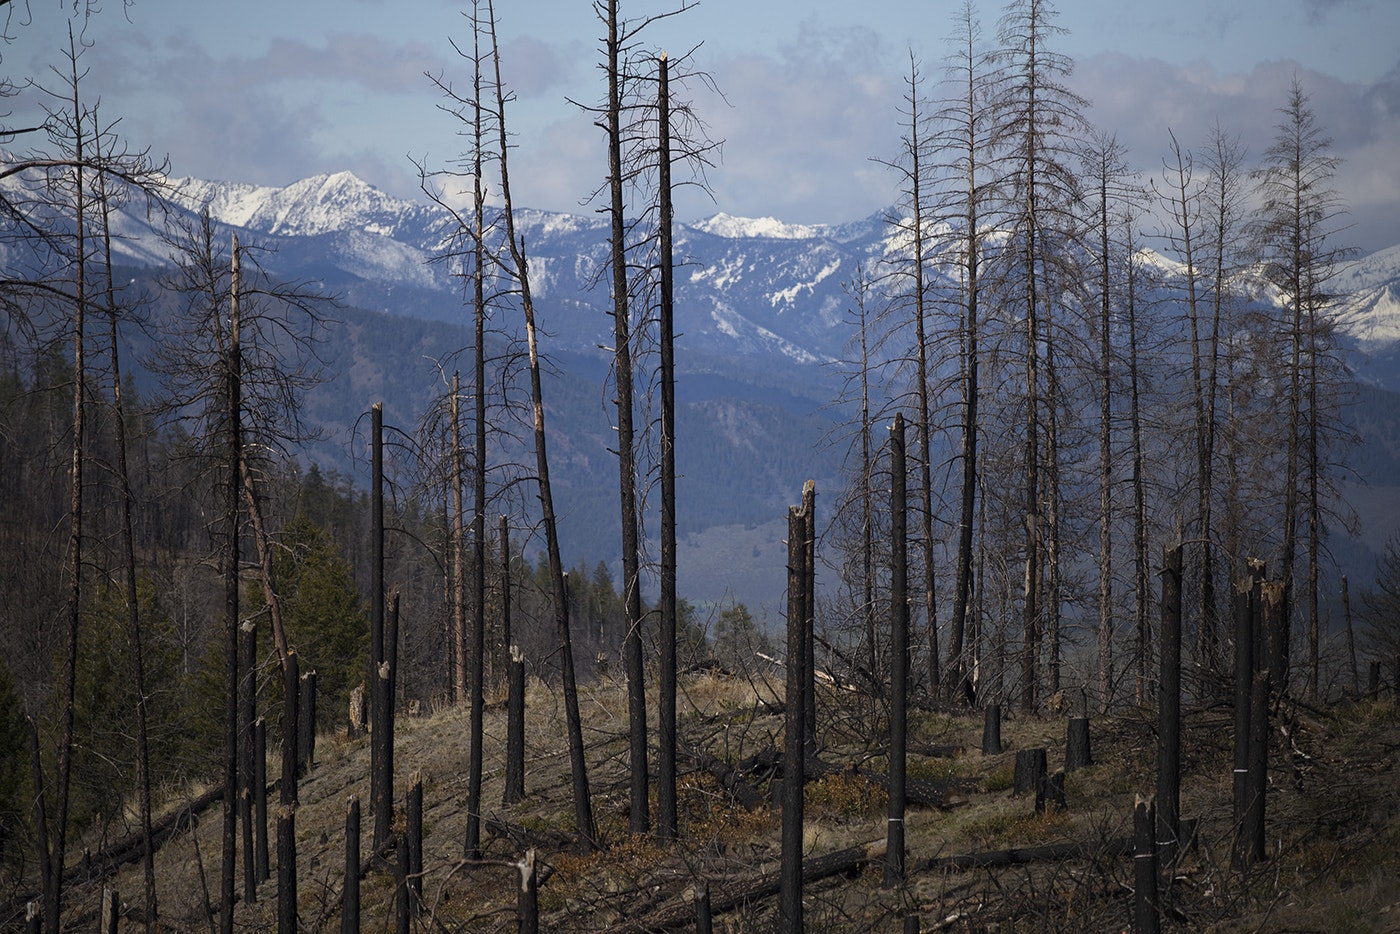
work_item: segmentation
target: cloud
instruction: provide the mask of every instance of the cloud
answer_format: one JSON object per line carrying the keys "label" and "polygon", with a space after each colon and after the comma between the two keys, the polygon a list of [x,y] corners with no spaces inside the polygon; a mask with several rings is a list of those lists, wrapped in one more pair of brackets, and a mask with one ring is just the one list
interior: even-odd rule
{"label": "cloud", "polygon": [[[746,53],[709,58],[702,45],[692,65],[710,75],[720,93],[697,80],[673,92],[690,101],[710,140],[722,143],[721,159],[705,173],[715,199],[691,185],[677,191],[677,212],[684,221],[721,212],[758,216],[772,215],[794,223],[840,222],[868,215],[891,203],[895,196],[893,174],[870,160],[895,155],[900,134],[896,106],[902,92],[898,68],[908,66],[904,51],[888,53],[872,33],[803,29],[795,42],[773,55]],[[606,166],[603,133],[588,115],[576,112],[524,130],[512,155],[514,193],[518,203],[576,211],[605,180]],[[677,183],[691,179],[678,170]]]}
{"label": "cloud", "polygon": [[1348,0],[1303,0],[1302,4],[1309,23],[1316,26],[1323,24],[1331,11],[1346,4]]}
{"label": "cloud", "polygon": [[549,43],[535,38],[522,36],[506,41],[501,48],[503,79],[506,85],[522,99],[539,98],[550,92],[558,92],[577,71],[576,63],[588,59],[582,43],[574,43],[564,46]]}
{"label": "cloud", "polygon": [[695,94],[695,106],[714,139],[723,140],[723,163],[709,173],[717,205],[691,198],[691,209],[711,213],[717,208],[730,213],[776,216],[797,223],[837,222],[869,214],[890,203],[894,195],[892,174],[869,160],[893,156],[898,146],[899,67],[907,61],[902,50],[887,50],[872,31],[827,31],[803,26],[796,41],[773,56],[739,54],[697,64],[710,70],[725,99],[702,91]]}
{"label": "cloud", "polygon": [[331,34],[321,46],[310,45],[298,39],[274,38],[265,54],[253,58],[229,61],[228,67],[246,81],[260,83],[311,80],[362,88],[379,93],[421,93],[424,87],[424,73],[444,70],[448,63],[425,44],[418,42],[389,42],[375,36],[360,34]]}
{"label": "cloud", "polygon": [[1374,85],[1354,85],[1287,60],[1263,62],[1242,73],[1223,73],[1203,64],[1181,66],[1109,52],[1081,60],[1073,77],[1074,89],[1092,101],[1090,117],[1095,124],[1116,133],[1138,166],[1150,174],[1160,173],[1170,128],[1186,148],[1201,145],[1216,122],[1227,132],[1238,135],[1255,163],[1273,140],[1292,78],[1298,76],[1321,128],[1332,141],[1332,152],[1343,160],[1334,179],[1334,187],[1349,207],[1352,227],[1343,234],[1366,252],[1400,242],[1400,176],[1393,157],[1400,145],[1400,66]]}

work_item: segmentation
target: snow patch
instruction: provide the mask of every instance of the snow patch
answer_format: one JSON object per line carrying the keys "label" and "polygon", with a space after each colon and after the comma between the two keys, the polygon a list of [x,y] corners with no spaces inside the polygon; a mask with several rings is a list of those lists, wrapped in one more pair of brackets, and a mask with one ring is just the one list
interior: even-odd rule
{"label": "snow patch", "polygon": [[813,239],[826,237],[829,229],[824,225],[804,225],[788,224],[771,217],[755,218],[744,218],[721,213],[691,225],[693,229],[728,239]]}

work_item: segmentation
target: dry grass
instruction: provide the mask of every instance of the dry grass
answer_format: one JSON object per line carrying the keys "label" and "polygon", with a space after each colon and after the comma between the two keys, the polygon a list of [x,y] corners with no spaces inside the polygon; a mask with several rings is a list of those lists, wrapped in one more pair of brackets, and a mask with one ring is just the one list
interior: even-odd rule
{"label": "dry grass", "polygon": [[[626,699],[623,685],[607,679],[585,687],[580,698],[597,823],[607,849],[584,857],[563,842],[573,830],[562,698],[546,684],[530,682],[527,712],[527,800],[509,809],[501,807],[505,710],[488,710],[485,727],[484,817],[513,827],[516,838],[484,832],[482,863],[463,863],[468,739],[466,710],[453,708],[398,721],[395,785],[404,790],[413,772],[424,780],[424,892],[432,927],[450,931],[513,931],[518,858],[527,838],[536,842],[548,877],[539,891],[546,924],[560,930],[596,930],[685,900],[702,879],[718,890],[778,867],[780,826],[776,810],[743,810],[707,772],[689,771],[678,782],[681,842],[669,848],[627,833]],[[1133,867],[1108,845],[1129,836],[1133,796],[1153,792],[1156,742],[1152,712],[1132,710],[1093,721],[1093,765],[1066,776],[1067,810],[1036,816],[1027,797],[1009,793],[1014,750],[1044,745],[1052,772],[1063,764],[1064,719],[1008,718],[1003,725],[1004,754],[980,755],[981,718],[922,712],[910,719],[910,776],[959,783],[942,808],[914,808],[906,815],[907,885],[883,889],[879,865],[807,888],[808,930],[899,930],[903,914],[918,913],[926,930],[1117,931],[1127,924]],[[1198,821],[1198,841],[1170,876],[1164,929],[1183,931],[1400,931],[1400,779],[1393,765],[1400,746],[1400,713],[1385,701],[1329,710],[1284,710],[1270,751],[1269,860],[1244,876],[1231,869],[1229,711],[1190,711],[1183,734],[1182,816]],[[823,695],[824,760],[847,769],[808,783],[804,846],[809,857],[885,837],[887,801],[884,789],[849,770],[883,771],[882,738],[867,730],[879,711],[853,694]],[[343,828],[347,798],[368,799],[368,741],[321,736],[316,767],[302,784],[297,814],[300,916],[304,930],[336,930],[343,873]],[[734,765],[781,743],[780,683],[705,673],[687,677],[679,704],[685,742]],[[217,806],[160,851],[157,864],[162,921],[171,930],[208,931],[206,903],[217,900],[220,820]],[[1079,859],[967,871],[927,868],[937,856],[1073,842],[1086,848]],[[361,883],[365,929],[380,930],[393,919],[392,873],[376,869]],[[772,927],[773,899],[734,909],[715,918],[719,931],[760,931]],[[275,924],[275,871],[254,904],[237,906],[236,928],[262,931]],[[71,890],[72,916],[91,917],[100,888],[90,883]],[[142,890],[137,866],[128,866],[109,881],[130,901]],[[199,793],[191,787],[163,803],[168,808]],[[769,775],[760,771],[749,778],[763,792]],[[362,831],[367,842],[373,825],[366,807]]]}

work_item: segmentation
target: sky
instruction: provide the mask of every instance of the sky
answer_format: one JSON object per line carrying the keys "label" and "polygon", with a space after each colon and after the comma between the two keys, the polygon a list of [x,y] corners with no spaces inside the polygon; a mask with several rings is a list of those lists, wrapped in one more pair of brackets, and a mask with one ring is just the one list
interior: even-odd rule
{"label": "sky", "polygon": [[[159,0],[104,0],[103,9],[75,26],[85,42],[86,82],[130,143],[169,158],[172,175],[274,185],[344,169],[400,197],[419,197],[419,167],[446,169],[465,146],[428,74],[465,88],[471,69],[451,44],[471,41],[464,0],[245,0],[237,4]],[[1400,243],[1400,4],[1395,0],[1059,0],[1053,49],[1074,59],[1070,87],[1091,102],[1089,119],[1118,136],[1138,169],[1160,173],[1171,130],[1185,147],[1201,145],[1216,122],[1256,155],[1267,148],[1292,78],[1297,75],[1342,161],[1334,184],[1352,211],[1344,236],[1364,253]],[[707,173],[709,195],[689,185],[678,200],[682,221],[724,213],[806,224],[847,222],[869,216],[896,202],[898,179],[881,162],[899,154],[901,100],[913,55],[933,95],[950,47],[959,0],[699,0],[690,11],[654,21],[641,35],[641,46],[678,55],[690,51],[723,97],[697,85],[689,94],[712,139],[723,143],[718,161]],[[504,75],[517,99],[507,114],[513,134],[512,187],[517,205],[585,213],[606,171],[601,129],[570,100],[593,105],[606,94],[599,63],[602,29],[589,0],[496,0]],[[1,8],[0,76],[54,85],[75,0],[12,0]],[[677,1],[621,0],[622,16],[635,20],[675,10]],[[1003,8],[1000,0],[976,3],[985,37],[992,38]],[[22,125],[36,95],[31,91],[9,101],[10,125]]]}

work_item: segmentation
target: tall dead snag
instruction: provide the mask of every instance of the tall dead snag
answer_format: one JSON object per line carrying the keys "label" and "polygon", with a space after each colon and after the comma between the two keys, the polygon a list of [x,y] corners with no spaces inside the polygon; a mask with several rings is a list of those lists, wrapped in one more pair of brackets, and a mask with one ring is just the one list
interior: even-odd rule
{"label": "tall dead snag", "polygon": [[890,691],[889,780],[886,854],[883,882],[885,887],[900,886],[904,880],[905,845],[904,822],[905,810],[907,715],[907,682],[909,667],[908,627],[909,621],[907,577],[907,486],[904,419],[902,413],[897,413],[890,430],[891,514],[891,668]]}
{"label": "tall dead snag", "polygon": [[386,735],[385,725],[382,721],[384,702],[382,694],[384,682],[380,672],[384,662],[384,609],[385,605],[384,570],[383,428],[382,403],[376,402],[371,409],[371,572],[370,667],[369,678],[371,694],[371,786],[370,809],[375,818],[373,833],[373,845],[376,851],[388,840],[392,817],[382,806],[385,797],[382,785],[384,746]]}
{"label": "tall dead snag", "polygon": [[802,576],[804,591],[802,598],[804,655],[803,660],[804,685],[803,694],[803,739],[805,754],[808,758],[814,758],[818,751],[816,734],[815,647],[815,483],[811,480],[804,482],[802,504],[805,526],[803,534],[803,571]]}
{"label": "tall dead snag", "polygon": [[[680,0],[674,10],[630,20],[621,16],[619,0],[594,0],[593,11],[607,34],[602,39],[604,60],[600,65],[607,84],[606,100],[596,105],[579,105],[606,134],[607,181],[593,192],[609,220],[608,257],[603,273],[608,279],[613,326],[612,381],[615,394],[624,621],[623,659],[628,685],[629,830],[644,834],[650,826],[645,677],[642,649],[641,530],[635,388],[636,374],[635,346],[644,329],[636,320],[654,292],[654,262],[665,279],[670,277],[669,243],[657,245],[658,258],[642,257],[654,241],[646,229],[654,224],[660,237],[670,238],[669,216],[663,223],[661,199],[669,200],[673,118],[690,119],[687,106],[676,107],[667,89],[666,140],[664,144],[653,134],[657,109],[649,88],[654,55],[640,50],[640,35],[652,22],[684,12],[695,4]],[[683,136],[678,140],[681,159],[703,162],[704,146],[698,148]]]}
{"label": "tall dead snag", "polygon": [[[483,178],[485,151],[486,112],[480,105],[484,70],[478,65],[474,69],[474,99],[479,103],[473,110],[473,224],[474,266],[473,270],[474,348],[473,356],[474,400],[473,510],[472,521],[472,585],[473,611],[470,637],[469,718],[470,742],[468,785],[468,806],[465,853],[468,858],[479,858],[482,791],[485,655],[486,553],[487,433],[485,331],[486,316],[485,193]],[[481,30],[478,26],[473,29],[475,62],[481,62]]]}
{"label": "tall dead snag", "polygon": [[298,699],[300,685],[299,660],[295,651],[289,651],[283,662],[283,742],[281,775],[279,783],[280,794],[277,825],[278,875],[278,934],[296,934],[297,896],[296,844],[295,833],[297,801],[297,779],[298,765],[297,746],[299,706]]}
{"label": "tall dead snag", "polygon": [[631,289],[627,272],[627,232],[623,152],[624,120],[623,109],[625,44],[629,34],[626,22],[620,22],[618,0],[607,0],[594,5],[606,26],[608,99],[603,119],[607,133],[612,309],[614,331],[613,364],[616,395],[616,421],[622,539],[622,554],[625,622],[624,657],[628,686],[630,795],[629,820],[631,833],[647,833],[649,823],[646,707],[641,628],[640,560],[636,490],[631,313],[630,302]]}
{"label": "tall dead snag", "polygon": [[805,674],[802,669],[805,652],[803,637],[806,609],[803,605],[806,589],[804,580],[806,519],[801,506],[789,507],[788,524],[788,596],[784,750],[783,763],[780,891],[778,930],[788,934],[799,934],[803,929],[802,878],[803,794],[805,781],[805,756],[803,724]]}
{"label": "tall dead snag", "polygon": [[375,810],[376,821],[375,825],[376,837],[383,836],[376,845],[376,850],[389,841],[392,834],[394,808],[393,799],[395,704],[397,681],[397,653],[400,624],[400,598],[397,591],[389,595],[384,627],[382,658],[378,673],[378,688],[380,708],[376,730],[381,733],[378,781],[377,785],[379,797]]}
{"label": "tall dead snag", "polygon": [[1089,245],[1092,256],[1092,276],[1087,278],[1096,294],[1097,355],[1096,376],[1099,406],[1098,445],[1099,524],[1097,677],[1098,709],[1107,712],[1113,700],[1113,638],[1115,625],[1114,570],[1115,551],[1113,534],[1120,517],[1114,503],[1119,480],[1116,467],[1120,460],[1115,449],[1117,410],[1115,391],[1119,355],[1114,343],[1114,316],[1122,307],[1117,280],[1120,253],[1116,239],[1119,217],[1116,205],[1133,197],[1124,149],[1115,137],[1102,131],[1093,131],[1081,154],[1092,215],[1093,236]]}
{"label": "tall dead snag", "polygon": [[1136,215],[1130,208],[1123,217],[1125,279],[1125,316],[1130,463],[1130,485],[1132,492],[1132,527],[1135,702],[1140,705],[1146,702],[1151,638],[1149,607],[1151,598],[1148,541],[1148,516],[1146,502],[1146,460],[1141,407],[1142,382],[1139,364],[1139,329],[1137,311],[1138,272],[1134,234]]}
{"label": "tall dead snag", "polygon": [[460,374],[454,372],[449,407],[449,420],[450,452],[449,456],[451,513],[449,543],[449,598],[450,602],[453,673],[452,686],[454,703],[462,704],[467,696],[468,645],[466,623],[465,569],[464,547],[465,533],[463,520],[464,502],[460,404],[461,400]]}
{"label": "tall dead snag", "polygon": [[507,740],[503,803],[507,807],[525,798],[524,775],[524,705],[525,677],[524,660],[511,637],[511,585],[509,529],[506,517],[502,516],[499,523],[500,563],[501,630],[509,651],[509,678],[507,692]]}
{"label": "tall dead snag", "polygon": [[900,219],[894,226],[908,239],[908,255],[902,258],[897,274],[907,280],[906,292],[897,299],[906,309],[915,330],[911,349],[914,380],[914,418],[919,446],[918,477],[917,488],[921,499],[919,544],[922,552],[923,594],[928,634],[929,694],[937,697],[940,678],[934,564],[932,457],[931,442],[932,400],[931,396],[928,325],[930,310],[926,273],[930,250],[924,172],[924,158],[928,143],[925,133],[926,115],[922,112],[921,81],[917,62],[911,53],[905,101],[908,110],[902,111],[906,132],[902,141],[903,164],[895,165],[903,177],[901,181],[909,217]]}
{"label": "tall dead snag", "polygon": [[[1337,242],[1345,223],[1345,206],[1332,184],[1340,163],[1305,91],[1295,74],[1272,141],[1256,174],[1260,206],[1251,230],[1262,254],[1264,276],[1282,295],[1282,310],[1288,320],[1275,322],[1276,331],[1287,335],[1285,372],[1276,376],[1286,387],[1286,420],[1278,427],[1284,437],[1284,505],[1280,569],[1290,608],[1300,591],[1309,613],[1306,692],[1316,695],[1319,677],[1319,566],[1329,499],[1334,499],[1332,449],[1348,441],[1338,388],[1347,382],[1336,347],[1337,294],[1334,282],[1354,250]],[[1301,533],[1307,566],[1306,579],[1300,581],[1293,572]],[[1287,669],[1273,670],[1275,686],[1287,683]]]}
{"label": "tall dead snag", "polygon": [[[152,932],[157,922],[158,908],[155,880],[149,752],[148,699],[137,574],[134,520],[136,503],[132,486],[128,450],[127,418],[123,395],[120,343],[118,329],[118,296],[113,274],[110,214],[114,196],[105,173],[98,173],[95,179],[102,239],[102,266],[105,271],[106,308],[109,326],[109,346],[118,479],[121,503],[121,540],[127,636],[131,651],[131,669],[136,698],[136,723],[135,750],[137,806],[144,845],[143,858],[145,929]],[[98,137],[99,156],[103,156],[103,143]]]}
{"label": "tall dead snag", "polygon": [[938,118],[945,129],[934,140],[939,150],[948,154],[950,188],[943,206],[948,220],[959,230],[955,247],[960,277],[961,333],[959,455],[961,471],[952,614],[950,622],[945,688],[949,698],[959,698],[970,707],[975,700],[969,618],[973,587],[973,545],[979,481],[978,468],[981,319],[980,315],[982,231],[980,216],[989,190],[982,161],[990,109],[985,106],[988,80],[986,56],[979,52],[980,27],[970,0],[956,14],[958,28],[957,51],[951,55],[946,78],[957,91],[945,104]]}
{"label": "tall dead snag", "polygon": [[[1063,308],[1063,290],[1051,284],[1082,279],[1076,263],[1074,219],[1079,183],[1065,160],[1085,125],[1086,102],[1067,87],[1072,60],[1053,50],[1053,38],[1064,30],[1055,24],[1056,12],[1047,0],[1012,0],[1000,21],[996,59],[1004,76],[991,107],[1003,170],[998,189],[1007,193],[1002,207],[1012,240],[1003,254],[1008,289],[1019,291],[1024,383],[1018,390],[1024,416],[1022,478],[1024,521],[1024,575],[1022,585],[1021,708],[1029,713],[1037,708],[1042,673],[1049,673],[1051,684],[1058,673],[1059,487],[1054,478],[1062,452],[1056,448],[1056,421],[1064,401],[1055,397],[1055,350],[1059,340],[1053,314]],[[1042,640],[1048,642],[1047,665],[1043,671],[1040,656]]]}
{"label": "tall dead snag", "polygon": [[584,856],[598,847],[587,776],[577,686],[572,648],[570,618],[570,595],[567,573],[563,576],[564,588],[562,623],[558,633],[562,658],[563,688],[571,764],[574,808],[579,850]]}
{"label": "tall dead snag", "polygon": [[676,723],[677,665],[676,653],[677,583],[675,424],[673,218],[671,164],[669,60],[664,52],[658,61],[658,160],[660,297],[659,305],[661,409],[660,467],[662,495],[660,593],[660,695],[658,705],[658,775],[656,836],[663,843],[675,840],[678,830],[676,787],[677,728]]}
{"label": "tall dead snag", "polygon": [[224,556],[225,648],[226,656],[224,730],[224,812],[222,828],[220,922],[221,934],[233,932],[234,874],[237,794],[238,690],[239,588],[239,516],[242,488],[242,421],[241,296],[241,256],[238,239],[235,233],[232,239],[229,334],[227,342],[225,380],[226,401],[226,477],[224,517],[226,539]]}
{"label": "tall dead snag", "polygon": [[255,746],[254,725],[256,718],[257,626],[254,618],[243,622],[240,627],[240,678],[239,695],[240,721],[239,726],[240,746],[239,819],[243,821],[242,829],[244,886],[242,899],[249,904],[256,903],[257,897],[256,841],[254,832],[255,798],[254,778],[255,770]]}
{"label": "tall dead snag", "polygon": [[1181,689],[1182,546],[1178,544],[1166,549],[1163,557],[1161,611],[1161,633],[1156,812],[1159,844],[1163,862],[1170,866],[1175,862],[1178,843],[1180,786],[1180,713]]}
{"label": "tall dead snag", "polygon": [[53,183],[70,190],[74,239],[72,326],[73,360],[69,519],[67,551],[65,561],[68,579],[66,615],[67,629],[62,672],[63,701],[54,793],[55,814],[52,829],[52,853],[48,855],[50,876],[45,879],[43,921],[45,931],[55,934],[59,931],[74,739],[75,698],[82,610],[84,550],[84,473],[88,432],[86,424],[87,398],[86,327],[88,298],[87,189],[87,141],[92,115],[79,98],[78,48],[70,26],[68,59],[70,68],[61,102],[50,114],[55,122],[66,126],[70,138],[64,141],[73,165],[71,177]]}
{"label": "tall dead snag", "polygon": [[[596,844],[596,830],[594,826],[581,730],[577,725],[577,701],[569,628],[567,586],[559,544],[549,471],[541,366],[534,306],[523,239],[517,240],[508,167],[508,141],[505,116],[506,95],[501,77],[493,4],[487,0],[489,33],[495,70],[493,87],[495,123],[498,134],[498,161],[503,212],[510,257],[505,272],[516,284],[525,321],[529,363],[537,487],[545,536],[555,624],[564,657],[566,707],[571,707],[568,737],[576,823],[581,850],[589,853]],[[531,880],[533,876],[533,860],[531,856]]]}
{"label": "tall dead snag", "polygon": [[[1251,575],[1237,582],[1233,603],[1234,655],[1233,768],[1233,819],[1237,841],[1244,840],[1244,822],[1248,804],[1247,776],[1249,764],[1251,700],[1252,683],[1256,669],[1256,639],[1259,628],[1260,606],[1260,586],[1263,573],[1262,563],[1250,559]],[[1237,854],[1243,851],[1237,842]]]}
{"label": "tall dead snag", "polygon": [[1245,869],[1266,858],[1265,818],[1266,803],[1269,714],[1269,670],[1255,672],[1251,682],[1248,760],[1245,782],[1245,808],[1238,848],[1238,866]]}
{"label": "tall dead snag", "polygon": [[1196,454],[1194,485],[1196,508],[1193,523],[1201,557],[1197,610],[1199,616],[1197,654],[1204,671],[1212,671],[1216,665],[1216,615],[1210,545],[1212,492],[1211,487],[1214,427],[1209,422],[1208,398],[1214,393],[1205,383],[1207,375],[1214,373],[1215,345],[1206,340],[1200,264],[1197,257],[1202,191],[1201,183],[1195,179],[1193,155],[1184,149],[1169,129],[1171,155],[1164,162],[1164,197],[1172,215],[1168,238],[1182,262],[1185,285],[1185,310],[1190,338],[1190,382],[1193,444]]}
{"label": "tall dead snag", "polygon": [[269,840],[267,831],[268,821],[266,766],[266,720],[260,716],[254,723],[253,736],[254,761],[253,768],[253,812],[255,824],[254,829],[254,859],[256,880],[259,885],[270,878]]}

